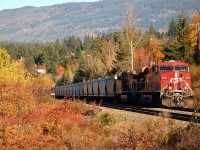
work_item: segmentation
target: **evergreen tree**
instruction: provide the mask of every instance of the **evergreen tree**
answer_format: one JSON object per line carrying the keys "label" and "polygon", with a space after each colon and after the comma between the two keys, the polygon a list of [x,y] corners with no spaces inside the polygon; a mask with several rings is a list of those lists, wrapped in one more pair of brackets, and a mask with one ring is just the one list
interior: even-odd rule
{"label": "evergreen tree", "polygon": [[82,43],[80,39],[79,38],[75,38],[75,36],[71,36],[67,39],[68,40],[64,39],[64,42],[71,52],[77,53],[75,52],[82,50]]}
{"label": "evergreen tree", "polygon": [[154,28],[155,27],[151,25],[149,28],[149,33],[151,37],[154,37],[156,34],[156,29]]}
{"label": "evergreen tree", "polygon": [[189,31],[188,19],[187,18],[182,12],[178,17],[177,28],[177,34],[178,42],[181,44],[189,43],[188,42],[186,38],[186,35],[188,35]]}
{"label": "evergreen tree", "polygon": [[57,72],[56,67],[54,63],[49,63],[51,64],[47,65],[47,73],[50,73],[54,75],[57,75]]}
{"label": "evergreen tree", "polygon": [[60,41],[58,37],[57,38],[55,42],[55,51],[59,51],[61,47]]}
{"label": "evergreen tree", "polygon": [[33,71],[33,68],[35,63],[33,57],[34,56],[30,56],[25,59],[25,64],[26,68],[30,71]]}
{"label": "evergreen tree", "polygon": [[35,64],[39,65],[43,65],[45,62],[45,57],[43,53],[40,53],[37,57],[36,55],[34,60]]}
{"label": "evergreen tree", "polygon": [[120,71],[118,72],[126,70],[130,70],[131,63],[130,60],[130,52],[129,45],[126,41],[126,35],[122,32],[116,32],[114,35],[114,40],[116,44],[117,48],[116,53],[116,58],[118,63],[116,65],[116,70]]}
{"label": "evergreen tree", "polygon": [[61,78],[58,80],[57,79],[56,86],[63,86],[68,84],[67,78],[65,74],[63,74]]}
{"label": "evergreen tree", "polygon": [[85,35],[83,43],[83,50],[90,50],[92,46],[92,44],[94,40],[94,38],[89,36],[90,35]]}
{"label": "evergreen tree", "polygon": [[190,63],[194,62],[193,61],[193,55],[191,49],[190,44],[186,36],[187,36],[189,32],[189,28],[187,18],[182,12],[178,17],[177,27],[176,34],[176,40],[174,40],[173,44],[170,45],[165,48],[164,53],[166,57],[165,59],[173,59]]}
{"label": "evergreen tree", "polygon": [[61,48],[59,50],[59,64],[64,67],[66,67],[67,64],[69,60],[68,55],[69,57],[69,53],[66,45],[64,44],[62,44]]}
{"label": "evergreen tree", "polygon": [[167,46],[164,48],[164,52],[162,52],[166,55],[165,56],[164,60],[168,61],[171,60],[180,60],[179,55],[177,49],[179,48],[178,45],[174,44],[173,45]]}
{"label": "evergreen tree", "polygon": [[175,38],[177,34],[177,25],[174,19],[172,19],[172,21],[170,23],[169,27],[168,36],[172,38]]}

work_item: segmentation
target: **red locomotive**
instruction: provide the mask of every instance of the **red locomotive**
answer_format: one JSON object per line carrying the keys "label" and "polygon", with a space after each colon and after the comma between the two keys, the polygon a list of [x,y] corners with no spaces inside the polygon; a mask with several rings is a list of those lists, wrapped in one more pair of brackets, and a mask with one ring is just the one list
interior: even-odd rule
{"label": "red locomotive", "polygon": [[132,92],[131,96],[131,100],[135,103],[144,103],[159,104],[157,105],[162,104],[163,106],[172,107],[176,107],[193,108],[193,98],[194,93],[192,89],[191,74],[190,75],[188,64],[171,60],[172,61],[163,62],[149,67],[145,67],[141,73],[137,74],[132,74],[133,80],[132,89],[130,88]]}
{"label": "red locomotive", "polygon": [[63,86],[59,86],[54,88],[55,93],[55,97],[59,98],[68,97],[83,98],[96,100],[97,99],[104,99],[121,100],[124,98],[128,99],[131,103],[136,104],[142,104],[161,105],[169,107],[174,107],[193,108],[193,100],[192,98],[194,94],[192,89],[191,80],[191,74],[189,73],[189,69],[188,64],[183,62],[169,61],[168,62],[164,62],[148,67],[143,68],[141,73],[137,74],[136,71],[130,72],[123,72],[117,75],[109,76],[85,82],[77,83]]}

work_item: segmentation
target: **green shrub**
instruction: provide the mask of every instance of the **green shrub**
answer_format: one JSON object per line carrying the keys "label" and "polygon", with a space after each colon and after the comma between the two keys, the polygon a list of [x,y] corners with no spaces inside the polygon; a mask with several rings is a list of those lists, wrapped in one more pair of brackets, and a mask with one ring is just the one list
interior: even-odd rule
{"label": "green shrub", "polygon": [[116,119],[115,118],[112,114],[107,113],[100,115],[100,118],[99,119],[101,124],[104,125],[112,125],[116,123]]}

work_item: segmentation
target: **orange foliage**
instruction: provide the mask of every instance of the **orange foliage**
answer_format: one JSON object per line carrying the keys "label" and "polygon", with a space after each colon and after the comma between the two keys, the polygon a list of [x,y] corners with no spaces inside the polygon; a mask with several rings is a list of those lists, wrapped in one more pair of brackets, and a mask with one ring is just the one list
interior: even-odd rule
{"label": "orange foliage", "polygon": [[[3,131],[3,134],[0,134],[1,137],[0,142],[0,147],[4,149],[28,149],[32,148],[41,149],[66,149],[71,147],[73,149],[88,149],[86,148],[92,149],[96,144],[100,142],[100,138],[94,138],[97,134],[101,132],[101,129],[98,129],[100,125],[92,124],[86,120],[82,114],[85,114],[89,107],[83,103],[79,101],[75,102],[67,101],[58,101],[55,103],[41,103],[38,105],[36,110],[16,117],[5,118],[0,116],[0,131]],[[81,130],[82,126],[86,130]]]}
{"label": "orange foliage", "polygon": [[149,53],[147,53],[145,49],[142,48],[142,49],[137,50],[135,53],[134,59],[135,61],[135,69],[140,72],[141,70],[141,68],[145,67],[143,66],[148,66],[149,64],[149,60],[150,62],[149,57],[150,59]]}
{"label": "orange foliage", "polygon": [[155,38],[152,38],[146,45],[145,50],[146,50],[145,54],[148,53],[150,57],[150,61],[152,62],[149,62],[149,63],[153,62],[151,63],[159,63],[164,56],[164,54],[162,52],[164,44],[163,41]]}
{"label": "orange foliage", "polygon": [[58,66],[57,71],[59,74],[63,74],[65,70],[65,68],[61,66]]}
{"label": "orange foliage", "polygon": [[135,69],[139,71],[140,71],[142,67],[147,66],[148,66],[152,63],[157,63],[161,62],[161,58],[165,57],[164,56],[164,54],[162,52],[164,44],[163,41],[155,38],[151,39],[150,40],[146,45],[145,48],[140,49],[135,52],[134,61],[135,59]]}
{"label": "orange foliage", "polygon": [[144,55],[144,49],[139,49],[139,50],[135,52],[135,59],[142,59]]}

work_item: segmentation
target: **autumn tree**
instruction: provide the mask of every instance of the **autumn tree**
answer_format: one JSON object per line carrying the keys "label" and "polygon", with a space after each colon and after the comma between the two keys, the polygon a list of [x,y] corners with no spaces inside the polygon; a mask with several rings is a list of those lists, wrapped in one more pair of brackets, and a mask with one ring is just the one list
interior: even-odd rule
{"label": "autumn tree", "polygon": [[137,72],[141,72],[141,68],[146,67],[144,66],[149,66],[149,65],[151,61],[150,58],[152,57],[150,56],[151,54],[147,49],[143,48],[140,49],[138,49],[135,53],[134,60],[135,58],[135,69]]}
{"label": "autumn tree", "polygon": [[5,49],[1,48],[0,49],[0,113],[6,115],[14,115],[30,111],[35,105],[35,101],[31,90],[30,81],[30,75],[25,68],[25,66],[23,60],[24,59],[17,61],[12,62],[11,63],[9,54],[7,53]]}
{"label": "autumn tree", "polygon": [[138,36],[139,34],[137,29],[136,28],[136,22],[135,18],[133,14],[133,9],[130,7],[129,7],[124,17],[124,25],[125,31],[124,31],[126,36],[126,40],[129,45],[130,52],[129,53],[130,56],[129,57],[131,61],[131,62],[127,64],[130,64],[130,68],[129,71],[130,69],[133,70],[134,68],[134,57],[135,49],[137,45],[137,42],[139,38]]}
{"label": "autumn tree", "polygon": [[66,69],[62,66],[58,66],[57,70],[58,74],[63,74],[65,70]]}
{"label": "autumn tree", "polygon": [[195,62],[199,64],[200,60],[200,12],[198,12],[194,14],[193,17],[192,22],[189,26],[189,31],[190,33],[188,35],[189,40],[191,44],[192,48],[194,52],[194,56]]}
{"label": "autumn tree", "polygon": [[0,48],[0,69],[2,69],[8,67],[10,64],[10,56],[4,48]]}
{"label": "autumn tree", "polygon": [[52,79],[51,75],[43,74],[44,75],[40,75],[36,77],[32,80],[31,85],[32,92],[36,101],[39,102],[43,102],[49,98],[49,92],[51,88],[55,85],[54,81]]}
{"label": "autumn tree", "polygon": [[156,38],[151,38],[149,42],[148,41],[145,47],[145,56],[149,56],[149,58],[146,57],[144,58],[149,60],[148,64],[149,62],[149,64],[152,63],[159,63],[164,56],[163,52],[162,51],[164,47],[164,45],[163,41]]}
{"label": "autumn tree", "polygon": [[115,68],[116,62],[116,45],[111,41],[103,41],[103,45],[101,49],[101,60],[104,65],[102,69],[102,70],[107,72],[111,72],[112,69]]}

